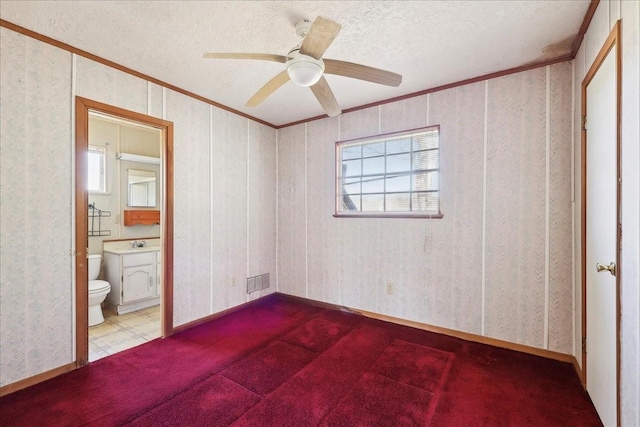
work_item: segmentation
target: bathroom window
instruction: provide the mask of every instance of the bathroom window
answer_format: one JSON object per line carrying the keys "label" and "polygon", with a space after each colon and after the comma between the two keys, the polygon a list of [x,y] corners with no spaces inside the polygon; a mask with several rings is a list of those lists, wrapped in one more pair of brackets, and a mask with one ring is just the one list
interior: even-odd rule
{"label": "bathroom window", "polygon": [[88,191],[94,193],[106,193],[106,164],[105,159],[106,155],[104,147],[93,146],[89,146],[88,153]]}
{"label": "bathroom window", "polygon": [[439,176],[440,172],[439,153],[440,146],[439,125],[425,128],[353,140],[336,142],[336,217],[396,217],[407,218],[441,218]]}

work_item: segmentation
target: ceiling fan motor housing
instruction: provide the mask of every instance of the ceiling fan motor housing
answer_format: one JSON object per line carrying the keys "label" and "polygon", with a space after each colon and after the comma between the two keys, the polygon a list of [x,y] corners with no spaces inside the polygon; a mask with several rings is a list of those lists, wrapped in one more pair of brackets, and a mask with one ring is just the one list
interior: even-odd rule
{"label": "ceiling fan motor housing", "polygon": [[322,76],[325,68],[324,63],[321,59],[316,59],[310,56],[299,53],[299,49],[295,49],[288,54],[291,59],[286,62],[287,72],[291,80],[297,85],[305,87],[310,87],[317,83]]}

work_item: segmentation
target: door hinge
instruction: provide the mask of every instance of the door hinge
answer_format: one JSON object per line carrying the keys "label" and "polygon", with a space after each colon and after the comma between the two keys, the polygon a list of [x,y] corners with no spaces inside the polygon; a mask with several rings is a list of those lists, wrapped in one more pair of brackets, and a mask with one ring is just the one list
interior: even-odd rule
{"label": "door hinge", "polygon": [[586,130],[586,124],[587,120],[586,115],[582,115],[581,120],[581,130]]}
{"label": "door hinge", "polygon": [[582,353],[586,353],[587,351],[587,343],[586,338],[582,338]]}

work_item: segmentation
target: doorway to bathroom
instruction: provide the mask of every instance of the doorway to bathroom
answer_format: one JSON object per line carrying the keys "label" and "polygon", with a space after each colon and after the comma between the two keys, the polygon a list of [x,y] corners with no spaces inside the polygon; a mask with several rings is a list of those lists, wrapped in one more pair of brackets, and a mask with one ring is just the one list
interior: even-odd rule
{"label": "doorway to bathroom", "polygon": [[83,98],[76,97],[76,148],[75,152],[76,226],[76,365],[82,366],[90,362],[159,337],[170,336],[173,328],[173,123]]}

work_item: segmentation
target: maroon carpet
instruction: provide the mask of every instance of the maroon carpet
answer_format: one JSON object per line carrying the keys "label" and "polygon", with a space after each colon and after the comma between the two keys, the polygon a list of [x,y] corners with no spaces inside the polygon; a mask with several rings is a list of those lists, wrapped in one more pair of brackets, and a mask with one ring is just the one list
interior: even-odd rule
{"label": "maroon carpet", "polygon": [[117,425],[140,426],[548,426],[597,426],[601,424],[571,365],[375,320],[349,313],[318,308],[276,294],[265,298],[257,304],[165,339],[161,339],[95,362],[86,367],[4,397],[0,401],[0,421],[3,426],[106,426]]}

